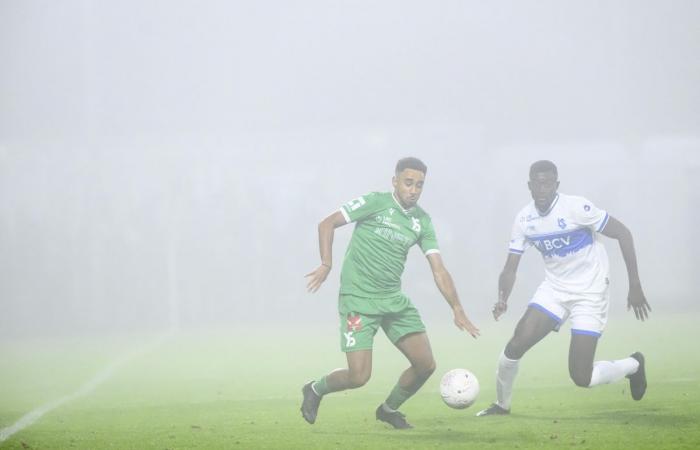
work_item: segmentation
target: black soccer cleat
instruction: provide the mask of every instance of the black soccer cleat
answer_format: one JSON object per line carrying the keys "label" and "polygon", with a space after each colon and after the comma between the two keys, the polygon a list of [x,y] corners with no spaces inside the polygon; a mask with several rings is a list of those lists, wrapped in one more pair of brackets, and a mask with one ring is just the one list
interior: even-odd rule
{"label": "black soccer cleat", "polygon": [[316,394],[311,387],[314,381],[310,381],[302,387],[303,401],[300,410],[305,420],[310,424],[314,424],[316,420],[318,411],[322,397]]}
{"label": "black soccer cleat", "polygon": [[383,408],[383,405],[380,405],[376,411],[376,419],[387,423],[391,425],[396,429],[409,429],[414,427],[405,420],[405,415],[398,411],[388,412]]}
{"label": "black soccer cleat", "polygon": [[503,408],[495,403],[493,403],[487,408],[478,412],[476,415],[477,417],[495,415],[506,415],[510,414],[510,410]]}
{"label": "black soccer cleat", "polygon": [[635,352],[630,356],[639,362],[639,367],[635,373],[627,376],[630,382],[630,390],[632,397],[635,401],[641,400],[645,394],[647,386],[647,383],[645,371],[645,360],[643,354],[640,352]]}

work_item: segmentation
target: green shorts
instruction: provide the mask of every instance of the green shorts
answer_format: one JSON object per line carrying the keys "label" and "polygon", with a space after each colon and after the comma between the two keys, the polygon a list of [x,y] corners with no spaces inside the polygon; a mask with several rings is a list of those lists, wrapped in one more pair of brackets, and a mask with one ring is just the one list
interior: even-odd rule
{"label": "green shorts", "polygon": [[372,349],[374,337],[380,326],[390,340],[394,344],[402,337],[412,333],[424,332],[425,328],[418,311],[407,296],[400,294],[391,298],[365,298],[340,294],[338,303],[340,330],[341,351],[346,352]]}

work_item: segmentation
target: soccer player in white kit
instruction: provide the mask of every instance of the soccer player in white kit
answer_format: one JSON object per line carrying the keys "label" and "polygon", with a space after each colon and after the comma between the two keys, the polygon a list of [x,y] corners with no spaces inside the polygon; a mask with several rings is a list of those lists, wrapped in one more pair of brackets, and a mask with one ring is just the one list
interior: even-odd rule
{"label": "soccer player in white kit", "polygon": [[569,355],[569,373],[576,386],[588,387],[615,382],[625,377],[629,378],[631,394],[634,400],[641,400],[646,390],[645,361],[639,351],[626,358],[613,361],[594,361],[596,347],[607,321],[609,302],[609,270],[607,253],[597,237],[597,233],[618,240],[627,269],[629,284],[628,309],[633,309],[637,319],[644,321],[651,310],[641,287],[632,235],[625,225],[583,197],[571,196],[556,192],[559,186],[557,167],[550,161],[536,161],[530,168],[528,184],[533,200],[517,214],[513,228],[506,265],[499,277],[498,300],[492,311],[496,321],[506,311],[521,256],[528,248],[534,246],[542,254],[545,265],[545,279],[536,291],[499,359],[497,374],[497,402],[477,413],[477,416],[510,414],[512,389],[518,369],[519,361],[530,348],[569,318],[571,325],[571,337]]}

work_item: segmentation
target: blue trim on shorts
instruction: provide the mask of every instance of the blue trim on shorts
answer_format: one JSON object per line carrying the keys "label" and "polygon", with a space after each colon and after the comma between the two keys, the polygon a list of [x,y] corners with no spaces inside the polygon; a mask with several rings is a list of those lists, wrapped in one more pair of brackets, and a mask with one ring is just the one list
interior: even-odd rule
{"label": "blue trim on shorts", "polygon": [[598,232],[602,232],[606,225],[607,225],[609,219],[609,215],[607,212],[603,220],[597,231]]}
{"label": "blue trim on shorts", "polygon": [[555,314],[545,308],[537,303],[533,302],[529,302],[528,306],[545,313],[553,319],[559,324],[561,324],[562,320],[562,319]]}
{"label": "blue trim on shorts", "polygon": [[598,338],[601,337],[602,333],[588,330],[576,329],[571,328],[571,334],[586,335],[593,336]]}

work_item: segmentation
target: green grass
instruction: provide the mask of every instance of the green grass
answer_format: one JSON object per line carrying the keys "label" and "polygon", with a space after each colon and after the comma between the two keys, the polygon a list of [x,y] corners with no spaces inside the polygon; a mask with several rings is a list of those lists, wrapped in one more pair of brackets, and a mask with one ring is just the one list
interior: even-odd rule
{"label": "green grass", "polygon": [[[512,331],[513,322],[481,323],[483,336],[477,342],[451,329],[450,323],[427,323],[439,370],[423,389],[402,408],[416,428],[405,431],[392,430],[374,420],[374,409],[382,401],[407,363],[382,335],[377,336],[373,377],[363,388],[324,397],[316,425],[307,425],[299,415],[300,387],[307,380],[344,365],[344,356],[337,350],[336,324],[324,324],[312,332],[244,330],[177,335],[149,353],[138,355],[114,371],[113,375],[89,394],[62,405],[0,445],[10,449],[85,449],[348,448],[553,448],[601,449],[612,448],[700,448],[700,360],[694,347],[700,335],[693,317],[653,317],[652,321],[641,325],[629,317],[615,317],[598,348],[598,359],[615,359],[641,349],[647,357],[650,386],[646,397],[640,402],[631,401],[626,381],[590,389],[576,388],[567,377],[568,329],[547,338],[524,358],[516,385],[512,416],[477,418],[473,414],[496,397],[493,378],[497,356]],[[7,342],[0,344],[0,428],[10,425],[25,413],[42,404],[75,391],[111,361],[149,341],[150,336],[82,340]],[[446,408],[436,391],[441,373],[455,367],[467,367],[481,380],[481,396],[474,407],[459,411]]]}

